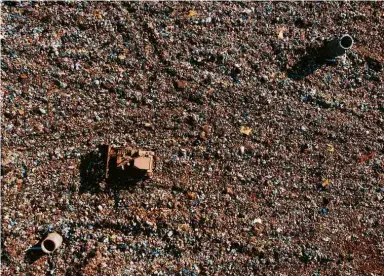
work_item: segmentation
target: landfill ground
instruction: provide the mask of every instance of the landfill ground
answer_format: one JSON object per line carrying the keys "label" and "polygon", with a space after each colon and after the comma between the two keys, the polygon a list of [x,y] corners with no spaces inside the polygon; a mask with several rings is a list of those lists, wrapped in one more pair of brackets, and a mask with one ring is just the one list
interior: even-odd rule
{"label": "landfill ground", "polygon": [[[384,275],[384,94],[383,84],[384,32],[384,2],[220,2],[183,3],[179,2],[49,2],[1,2],[1,91],[2,95],[1,138],[1,255],[1,275],[346,275]],[[104,180],[105,160],[97,150],[103,144],[132,147],[155,152],[152,178],[116,184]],[[347,33],[354,38],[354,46],[338,59],[320,63],[316,57],[324,39]],[[63,238],[63,245],[51,255],[41,254],[39,243],[49,232],[58,232]]]}

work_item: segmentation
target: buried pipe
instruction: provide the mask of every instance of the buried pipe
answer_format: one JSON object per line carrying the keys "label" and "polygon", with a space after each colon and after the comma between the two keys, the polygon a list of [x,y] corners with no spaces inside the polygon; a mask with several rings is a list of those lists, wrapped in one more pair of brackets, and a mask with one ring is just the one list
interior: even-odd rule
{"label": "buried pipe", "polygon": [[352,48],[354,42],[352,37],[347,34],[345,34],[340,37],[331,38],[325,42],[325,54],[327,58],[335,58],[344,54],[345,54],[346,50],[348,50]]}
{"label": "buried pipe", "polygon": [[54,232],[54,233],[47,234],[49,235],[42,241],[41,245],[41,249],[43,252],[48,254],[52,253],[60,247],[62,243],[63,239],[59,234]]}

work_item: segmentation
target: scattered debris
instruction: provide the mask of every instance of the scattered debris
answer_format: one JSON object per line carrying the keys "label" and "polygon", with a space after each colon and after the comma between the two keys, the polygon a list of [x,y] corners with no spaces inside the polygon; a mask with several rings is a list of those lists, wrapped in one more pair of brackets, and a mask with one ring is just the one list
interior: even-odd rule
{"label": "scattered debris", "polygon": [[240,131],[242,134],[249,135],[252,133],[252,128],[244,126],[243,125],[240,129]]}
{"label": "scattered debris", "polygon": [[47,234],[49,235],[42,241],[41,246],[41,248],[44,253],[50,254],[57,250],[62,244],[63,238],[58,233],[54,232],[54,233]]}
{"label": "scattered debris", "polygon": [[[276,275],[315,274],[328,275],[382,275],[384,171],[383,166],[383,50],[381,37],[382,5],[379,1],[353,3],[337,2],[180,2],[68,1],[57,3],[46,1],[2,1],[1,6],[2,159],[1,170],[1,223],[2,275]],[[63,237],[63,245],[50,256],[43,255],[32,264],[23,253],[27,246],[55,229]],[[339,34],[347,29],[354,40],[353,46],[341,56],[325,59],[321,52],[324,38]],[[135,153],[141,150],[152,150],[157,156]],[[110,152],[96,148],[102,144],[110,145]],[[39,244],[32,252],[43,253]],[[377,154],[369,159],[363,156],[373,152]]]}
{"label": "scattered debris", "polygon": [[284,38],[284,32],[288,30],[287,29],[286,27],[282,27],[277,29],[278,37],[277,35],[278,39],[283,40]]}
{"label": "scattered debris", "polygon": [[117,169],[124,170],[132,168],[146,172],[146,176],[150,177],[152,176],[154,152],[150,151],[144,151],[128,147],[115,147],[108,145],[106,147],[106,154],[107,158],[106,163],[106,178],[109,178],[110,164],[115,165]]}
{"label": "scattered debris", "polygon": [[197,198],[197,197],[196,193],[192,192],[188,192],[187,194],[188,198],[193,200]]}
{"label": "scattered debris", "polygon": [[361,163],[362,163],[372,158],[376,155],[376,152],[372,152],[372,153],[359,157],[360,164]]}
{"label": "scattered debris", "polygon": [[187,86],[187,82],[182,80],[179,80],[175,82],[175,84],[176,88],[180,90],[184,90]]}
{"label": "scattered debris", "polygon": [[330,183],[328,179],[323,179],[321,186],[324,188],[328,187]]}
{"label": "scattered debris", "polygon": [[197,11],[193,10],[190,10],[187,15],[186,17],[189,18],[193,17],[197,15]]}
{"label": "scattered debris", "polygon": [[233,192],[232,188],[228,187],[226,189],[226,194],[232,195],[233,193]]}
{"label": "scattered debris", "polygon": [[320,211],[321,214],[324,215],[328,214],[329,210],[326,208],[322,208]]}
{"label": "scattered debris", "polygon": [[327,144],[328,148],[328,151],[332,153],[334,152],[334,146],[331,144]]}

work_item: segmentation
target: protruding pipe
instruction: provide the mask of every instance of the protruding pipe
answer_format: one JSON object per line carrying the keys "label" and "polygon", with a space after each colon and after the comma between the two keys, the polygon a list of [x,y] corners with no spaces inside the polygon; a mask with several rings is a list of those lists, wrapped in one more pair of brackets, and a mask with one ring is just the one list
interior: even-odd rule
{"label": "protruding pipe", "polygon": [[342,55],[347,51],[345,50],[351,49],[353,45],[353,39],[350,35],[346,34],[345,34],[340,37],[336,37],[326,41],[325,46],[325,54],[327,58],[335,58]]}
{"label": "protruding pipe", "polygon": [[54,233],[47,234],[49,235],[42,241],[41,246],[41,248],[43,252],[49,254],[53,252],[59,248],[61,246],[63,239],[59,234],[54,232]]}

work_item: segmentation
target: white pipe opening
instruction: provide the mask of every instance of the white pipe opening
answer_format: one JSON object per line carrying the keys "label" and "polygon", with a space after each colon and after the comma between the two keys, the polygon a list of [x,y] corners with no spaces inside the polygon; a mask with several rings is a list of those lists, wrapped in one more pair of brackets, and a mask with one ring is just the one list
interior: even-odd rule
{"label": "white pipe opening", "polygon": [[63,239],[58,233],[50,233],[43,241],[41,244],[41,248],[43,252],[49,254],[53,252],[59,248],[61,246]]}

